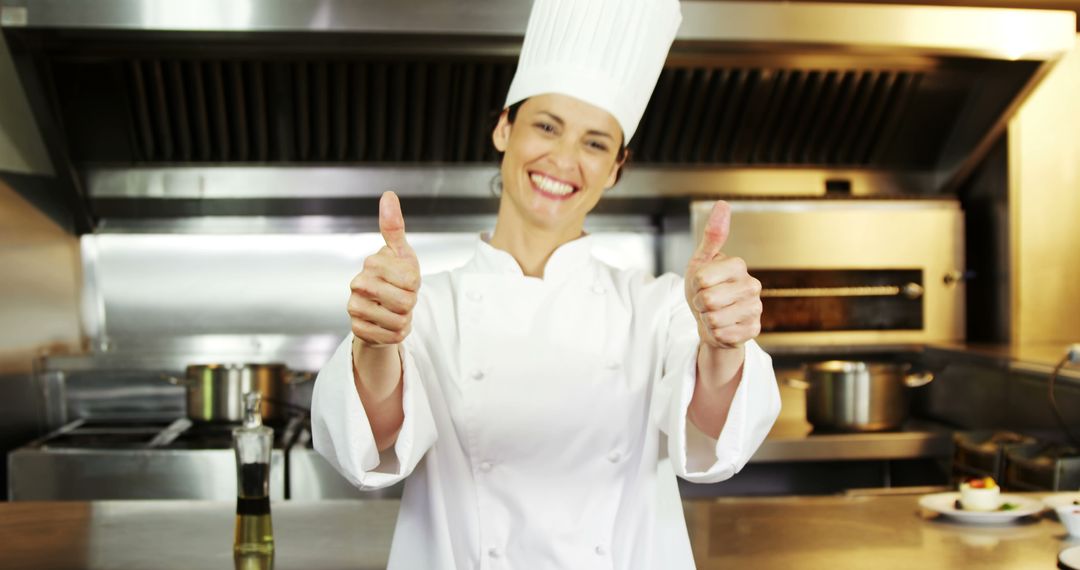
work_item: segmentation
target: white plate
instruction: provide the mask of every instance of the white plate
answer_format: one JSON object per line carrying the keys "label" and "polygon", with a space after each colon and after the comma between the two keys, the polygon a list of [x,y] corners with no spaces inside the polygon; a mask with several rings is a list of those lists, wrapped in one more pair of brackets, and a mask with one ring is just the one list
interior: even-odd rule
{"label": "white plate", "polygon": [[1060,552],[1058,558],[1059,563],[1058,568],[1080,570],[1080,546],[1073,546]]}
{"label": "white plate", "polygon": [[1059,507],[1073,505],[1073,501],[1080,501],[1080,492],[1068,492],[1064,493],[1059,493],[1048,495],[1043,498],[1043,503],[1050,509],[1055,509]]}
{"label": "white plate", "polygon": [[998,524],[1011,522],[1019,518],[1039,513],[1044,509],[1043,502],[1018,495],[1001,494],[1000,499],[1002,504],[1009,503],[1016,505],[1016,509],[1005,511],[992,511],[986,512],[955,509],[955,503],[960,497],[960,492],[950,492],[927,495],[920,498],[919,505],[924,508],[941,514],[961,522],[973,524]]}

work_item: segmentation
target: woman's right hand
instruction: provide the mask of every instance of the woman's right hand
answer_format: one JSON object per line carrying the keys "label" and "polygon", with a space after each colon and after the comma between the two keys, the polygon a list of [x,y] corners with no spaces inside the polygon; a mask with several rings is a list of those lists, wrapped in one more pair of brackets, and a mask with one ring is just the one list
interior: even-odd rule
{"label": "woman's right hand", "polygon": [[350,283],[351,291],[347,311],[350,316],[352,332],[361,346],[376,347],[386,347],[400,344],[410,332],[412,312],[417,302],[417,294],[421,283],[419,263],[415,253],[406,240],[403,217],[398,197],[392,192],[385,192],[380,199],[379,212],[379,226],[386,245],[364,260],[363,269]]}

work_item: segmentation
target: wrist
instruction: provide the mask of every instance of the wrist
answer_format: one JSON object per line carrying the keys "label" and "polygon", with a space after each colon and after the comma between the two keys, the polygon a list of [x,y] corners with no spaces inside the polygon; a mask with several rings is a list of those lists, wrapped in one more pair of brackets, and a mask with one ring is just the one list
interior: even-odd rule
{"label": "wrist", "polygon": [[699,343],[698,358],[698,371],[705,372],[703,376],[709,379],[709,383],[715,387],[722,387],[740,378],[745,358],[745,344],[740,344],[734,347],[714,347],[703,341]]}

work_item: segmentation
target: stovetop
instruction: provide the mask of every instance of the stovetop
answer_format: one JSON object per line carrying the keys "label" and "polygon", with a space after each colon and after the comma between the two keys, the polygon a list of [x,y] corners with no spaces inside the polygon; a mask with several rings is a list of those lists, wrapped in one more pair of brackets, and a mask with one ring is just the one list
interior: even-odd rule
{"label": "stovetop", "polygon": [[[171,421],[155,419],[96,420],[92,419],[76,420],[29,445],[44,450],[52,449],[107,450],[129,449],[134,450],[183,450],[232,449],[232,432],[239,424],[194,422],[186,418],[179,418]],[[305,416],[298,415],[282,420],[265,423],[274,430],[274,449],[285,449],[294,442],[307,423]]]}

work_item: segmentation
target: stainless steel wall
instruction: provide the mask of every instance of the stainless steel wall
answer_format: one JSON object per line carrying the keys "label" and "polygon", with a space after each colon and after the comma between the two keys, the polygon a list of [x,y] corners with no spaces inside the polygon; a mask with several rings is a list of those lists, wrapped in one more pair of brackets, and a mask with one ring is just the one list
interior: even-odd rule
{"label": "stainless steel wall", "polygon": [[1063,352],[1065,343],[1080,341],[1080,225],[1076,222],[1080,214],[1080,106],[1076,103],[1080,88],[1080,49],[1074,49],[1054,69],[1032,95],[1009,125],[1010,219],[1012,318],[1012,343],[1016,345],[1057,344]]}
{"label": "stainless steel wall", "polygon": [[[42,389],[33,371],[35,356],[43,351],[60,352],[77,351],[80,345],[78,315],[78,241],[0,181],[0,457],[16,446],[41,434],[45,427]],[[6,489],[6,469],[0,469],[0,499]]]}
{"label": "stainless steel wall", "polygon": [[[361,270],[364,257],[383,246],[381,235],[368,229],[342,230],[321,219],[292,219],[253,230],[254,221],[245,221],[227,231],[219,224],[214,232],[196,224],[185,229],[104,232],[81,237],[83,271],[82,306],[86,336],[95,340],[95,347],[122,351],[160,339],[201,335],[343,335],[349,328],[345,307],[352,277]],[[625,218],[595,222],[596,255],[614,265],[656,271],[657,235],[646,219]],[[408,240],[417,252],[424,275],[459,267],[471,257],[479,232],[486,220],[478,220],[472,230],[434,231],[421,228],[408,232]]]}

